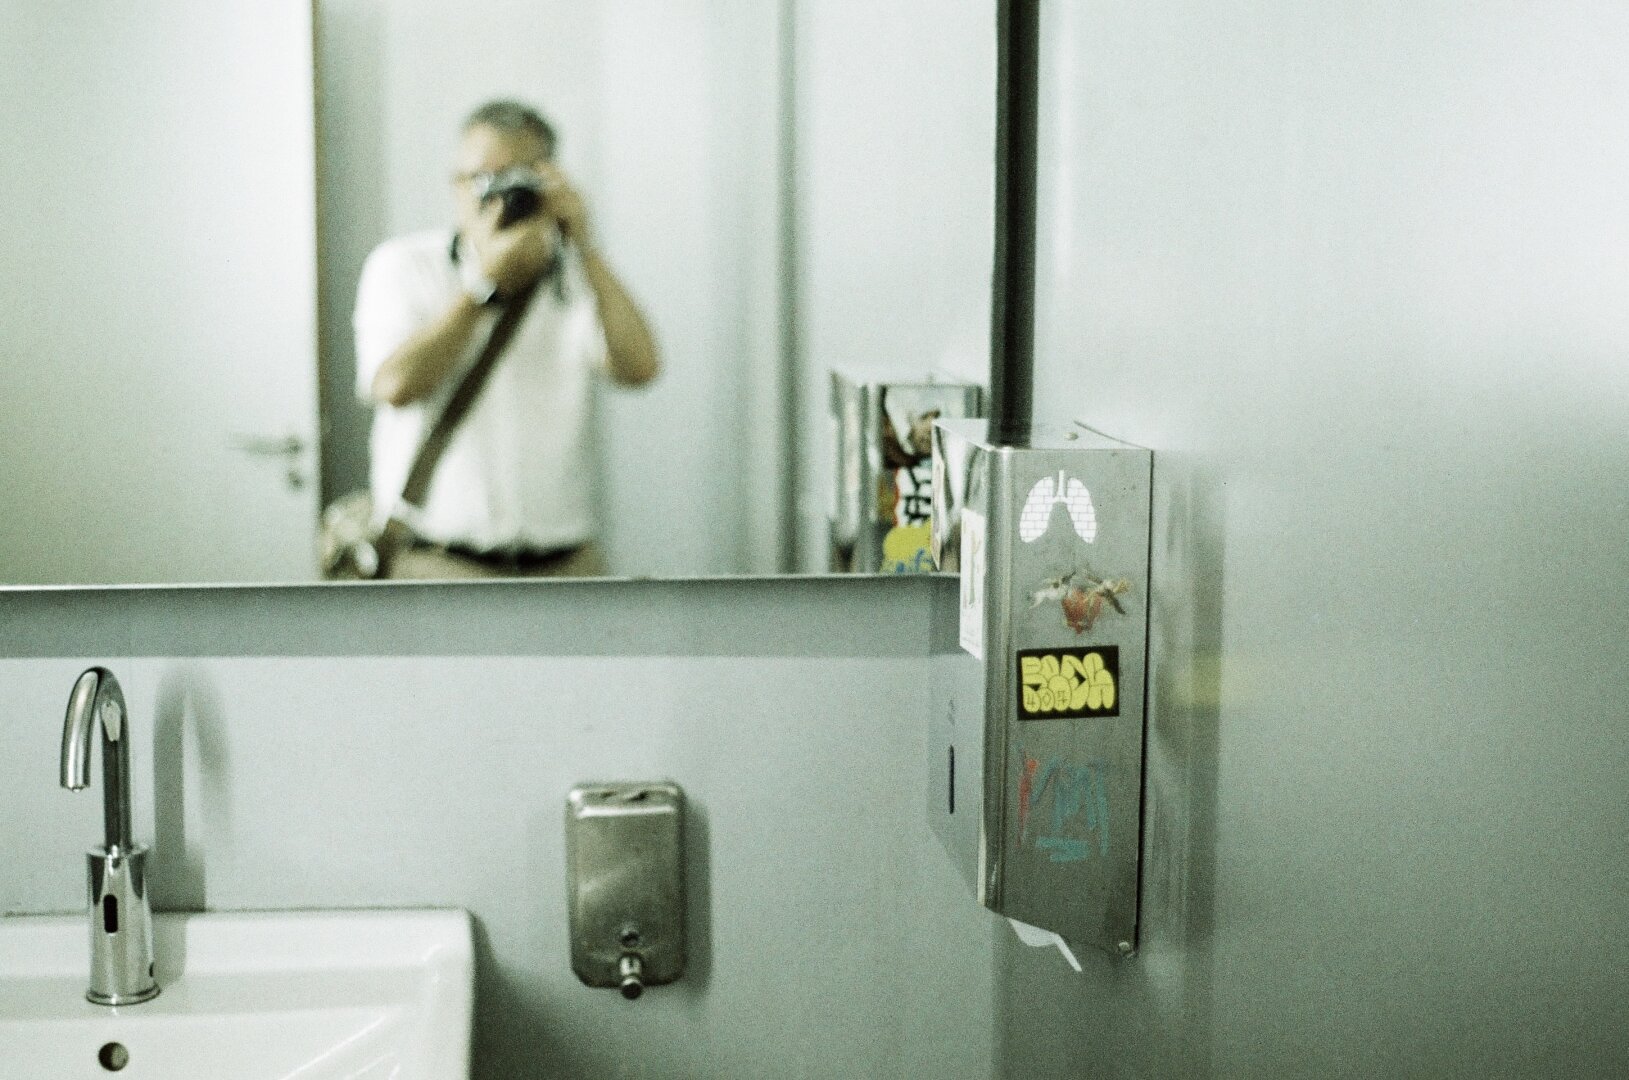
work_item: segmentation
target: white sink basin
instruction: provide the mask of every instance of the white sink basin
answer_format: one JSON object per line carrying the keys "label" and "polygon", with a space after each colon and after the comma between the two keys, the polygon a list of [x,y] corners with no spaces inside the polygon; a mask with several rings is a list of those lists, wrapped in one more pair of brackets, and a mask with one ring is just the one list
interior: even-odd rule
{"label": "white sink basin", "polygon": [[135,1006],[103,1007],[84,1000],[89,954],[85,916],[0,918],[0,1074],[8,1080],[340,1080],[468,1080],[474,955],[468,915],[459,910],[262,913],[157,914],[154,929],[158,998]]}

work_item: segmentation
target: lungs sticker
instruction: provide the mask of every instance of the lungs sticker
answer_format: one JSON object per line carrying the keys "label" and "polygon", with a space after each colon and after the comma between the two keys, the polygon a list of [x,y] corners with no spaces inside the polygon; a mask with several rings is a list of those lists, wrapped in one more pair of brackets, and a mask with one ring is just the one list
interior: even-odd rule
{"label": "lungs sticker", "polygon": [[1095,540],[1097,525],[1092,498],[1084,483],[1060,470],[1057,476],[1044,478],[1033,487],[1020,513],[1019,536],[1025,543],[1033,543],[1045,535],[1050,526],[1054,509],[1059,504],[1063,505],[1077,535],[1088,544]]}

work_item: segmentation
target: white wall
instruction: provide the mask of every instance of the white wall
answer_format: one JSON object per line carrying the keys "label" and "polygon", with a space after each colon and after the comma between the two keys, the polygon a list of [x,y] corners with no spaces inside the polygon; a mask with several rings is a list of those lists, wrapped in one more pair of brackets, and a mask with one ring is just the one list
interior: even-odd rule
{"label": "white wall", "polygon": [[1082,3],[1046,5],[1037,407],[1045,419],[1076,417],[1157,450],[1146,953],[1134,963],[1071,978],[1056,957],[1009,948],[1003,967],[1003,1063],[1008,1076],[1452,1077],[1613,1076],[1629,1073],[1629,835],[1623,824],[1629,797],[1629,615],[1614,596],[1629,567],[1629,460],[1623,436],[1629,392],[1629,208],[1622,179],[1629,164],[1629,11],[1614,3]]}
{"label": "white wall", "polygon": [[[100,838],[100,790],[59,790],[56,763],[67,691],[87,662],[109,663],[131,702],[137,836],[153,842],[152,889],[159,910],[460,905],[477,924],[476,1078],[502,1078],[985,1080],[992,1075],[992,919],[968,897],[924,825],[923,663],[948,637],[952,587],[941,581],[630,583],[0,594],[0,913],[81,910],[85,847]],[[570,970],[563,852],[565,792],[577,782],[666,777],[682,784],[690,804],[691,955],[686,976],[629,1004],[613,991],[584,988]]]}
{"label": "white wall", "polygon": [[472,108],[491,97],[519,97],[537,104],[560,128],[563,165],[585,191],[600,244],[650,318],[664,354],[666,373],[648,390],[606,393],[603,420],[606,544],[614,572],[660,575],[774,570],[780,538],[772,534],[783,469],[778,403],[782,393],[777,280],[779,189],[780,24],[779,5],[739,5],[716,0],[614,0],[592,4],[495,0],[473,8],[414,0],[319,0],[317,10],[319,206],[325,406],[329,421],[324,484],[333,495],[365,483],[367,410],[355,401],[350,319],[361,262],[375,243],[396,233],[446,224],[451,210],[448,180],[459,124]]}

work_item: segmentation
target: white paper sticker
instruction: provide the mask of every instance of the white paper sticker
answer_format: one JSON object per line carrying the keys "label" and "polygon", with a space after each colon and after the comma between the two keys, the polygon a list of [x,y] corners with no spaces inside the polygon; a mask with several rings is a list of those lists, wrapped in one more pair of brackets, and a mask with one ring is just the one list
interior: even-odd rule
{"label": "white paper sticker", "polygon": [[961,517],[960,581],[960,619],[959,642],[963,649],[981,661],[984,657],[985,556],[987,521],[983,514],[964,508]]}

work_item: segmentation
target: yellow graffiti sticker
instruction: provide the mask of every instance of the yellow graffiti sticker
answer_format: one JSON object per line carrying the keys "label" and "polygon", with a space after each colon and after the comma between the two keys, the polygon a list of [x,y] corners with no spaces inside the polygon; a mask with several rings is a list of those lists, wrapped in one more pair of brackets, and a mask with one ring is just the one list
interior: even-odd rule
{"label": "yellow graffiti sticker", "polygon": [[1019,681],[1019,714],[1021,719],[1098,717],[1118,715],[1118,649],[1112,645],[1085,649],[1049,649],[1027,650],[1018,653]]}

